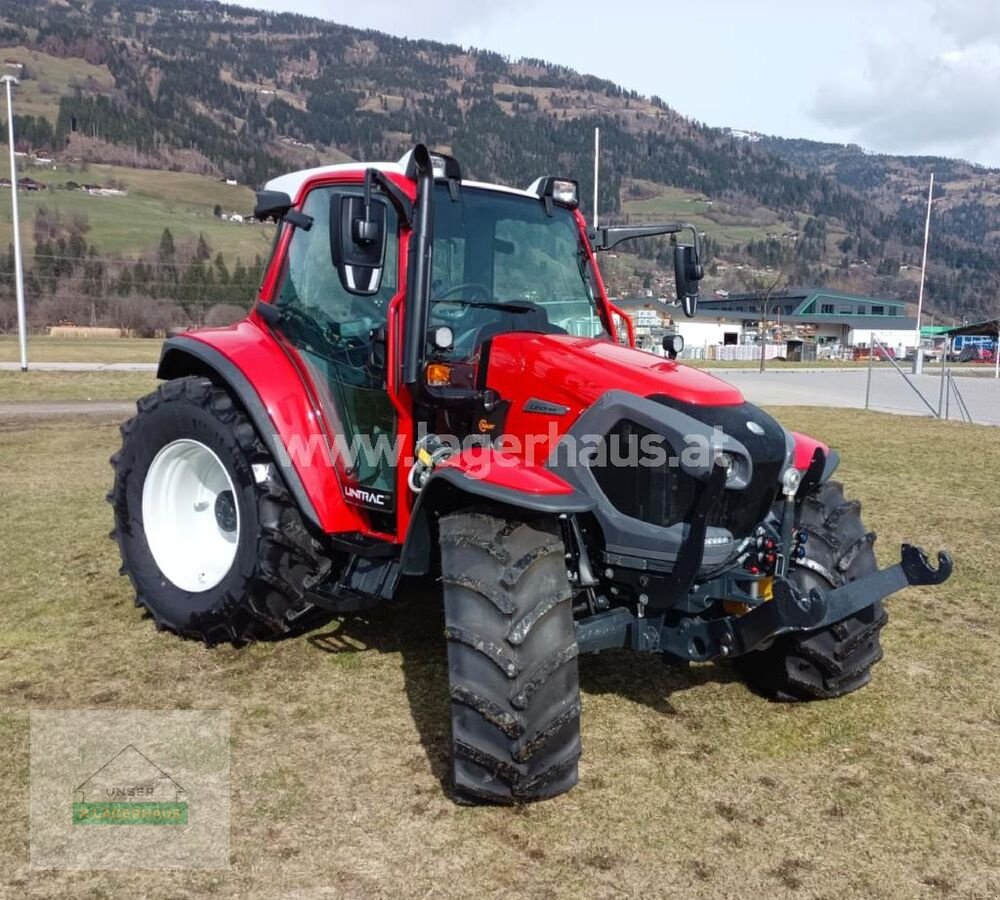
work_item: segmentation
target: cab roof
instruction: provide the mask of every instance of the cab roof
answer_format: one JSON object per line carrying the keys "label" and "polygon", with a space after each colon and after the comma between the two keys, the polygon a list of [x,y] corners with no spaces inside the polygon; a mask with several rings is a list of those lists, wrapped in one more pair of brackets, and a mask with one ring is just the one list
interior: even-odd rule
{"label": "cab roof", "polygon": [[[387,174],[393,174],[406,177],[408,155],[398,162],[358,163],[354,162],[317,167],[289,173],[272,179],[265,184],[264,190],[284,193],[295,202],[304,184],[308,181],[342,173],[357,174],[359,181],[367,168],[375,168]],[[533,192],[491,183],[463,180],[462,185],[469,188],[491,190],[537,199],[537,195]]]}

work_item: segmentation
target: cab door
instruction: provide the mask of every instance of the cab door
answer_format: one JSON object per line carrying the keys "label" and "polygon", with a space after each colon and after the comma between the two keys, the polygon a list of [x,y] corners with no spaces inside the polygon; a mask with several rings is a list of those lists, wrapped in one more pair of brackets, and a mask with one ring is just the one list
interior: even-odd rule
{"label": "cab door", "polygon": [[387,515],[387,521],[374,523],[382,530],[392,530],[390,514],[394,511],[396,415],[386,389],[385,340],[388,308],[401,283],[398,262],[398,215],[382,197],[372,197],[366,212],[361,185],[336,185],[314,188],[307,196],[301,211],[312,220],[310,228],[297,227],[292,236],[274,303],[281,314],[279,328],[308,371],[332,431],[331,448],[347,501]]}

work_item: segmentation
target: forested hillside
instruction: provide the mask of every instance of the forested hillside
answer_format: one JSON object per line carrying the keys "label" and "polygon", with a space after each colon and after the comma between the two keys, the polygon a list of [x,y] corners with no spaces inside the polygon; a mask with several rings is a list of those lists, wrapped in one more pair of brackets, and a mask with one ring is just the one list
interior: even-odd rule
{"label": "forested hillside", "polygon": [[[581,179],[584,197],[591,197],[593,127],[602,127],[603,169],[600,204],[603,215],[636,219],[689,211],[706,233],[714,261],[780,269],[791,282],[819,283],[913,300],[923,225],[916,180],[924,165],[806,142],[750,141],[678,116],[661,97],[646,98],[612,83],[537,60],[511,61],[492,52],[397,38],[289,14],[270,14],[211,3],[125,0],[45,0],[28,4],[5,4],[0,14],[0,46],[40,54],[39,59],[78,62],[81,74],[56,81],[47,71],[26,71],[22,91],[32,100],[16,124],[25,149],[77,161],[183,172],[256,184],[281,170],[346,159],[395,159],[418,139],[455,154],[471,176],[525,186],[541,173],[570,173]],[[931,308],[957,316],[993,312],[1000,247],[1000,212],[997,173],[957,163],[948,180],[943,162],[938,168],[948,200],[935,227],[928,292]],[[611,262],[609,273],[613,290],[665,292],[669,284],[663,244]],[[739,270],[731,265],[708,285],[739,288]],[[906,168],[906,196],[896,199],[899,169]],[[683,93],[683,79],[676,79],[670,89]]]}

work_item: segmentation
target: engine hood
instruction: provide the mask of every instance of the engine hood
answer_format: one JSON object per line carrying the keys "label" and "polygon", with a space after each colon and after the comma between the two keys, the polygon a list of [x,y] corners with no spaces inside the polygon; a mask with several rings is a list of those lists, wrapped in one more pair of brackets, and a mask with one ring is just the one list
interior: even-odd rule
{"label": "engine hood", "polygon": [[741,391],[705,372],[609,341],[561,335],[526,333],[509,333],[494,338],[489,356],[487,382],[518,410],[531,398],[565,408],[564,418],[573,419],[609,390],[623,390],[642,396],[665,395],[681,403],[702,406],[736,405],[743,402]]}

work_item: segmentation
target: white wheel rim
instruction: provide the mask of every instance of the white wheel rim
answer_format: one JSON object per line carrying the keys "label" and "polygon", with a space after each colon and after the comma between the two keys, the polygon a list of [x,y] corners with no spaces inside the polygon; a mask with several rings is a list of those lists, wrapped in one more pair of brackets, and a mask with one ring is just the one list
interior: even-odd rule
{"label": "white wheel rim", "polygon": [[181,439],[165,445],[157,454],[150,466],[143,485],[142,512],[146,540],[155,561],[164,577],[184,591],[202,592],[219,585],[234,563],[239,543],[240,527],[239,506],[232,478],[220,459],[210,448],[195,440]]}

